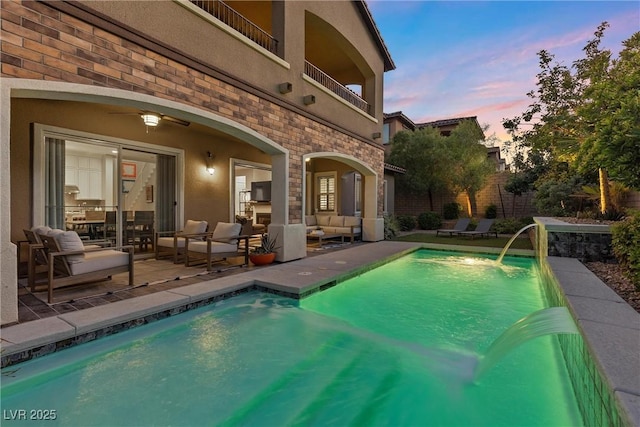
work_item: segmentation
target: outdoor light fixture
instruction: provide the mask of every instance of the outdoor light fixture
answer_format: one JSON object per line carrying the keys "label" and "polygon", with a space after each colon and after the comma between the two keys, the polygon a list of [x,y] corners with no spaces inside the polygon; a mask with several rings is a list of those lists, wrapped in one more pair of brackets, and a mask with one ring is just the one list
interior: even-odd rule
{"label": "outdoor light fixture", "polygon": [[381,134],[380,132],[376,132],[372,134],[373,139],[377,139],[381,138]]}
{"label": "outdoor light fixture", "polygon": [[279,92],[282,94],[290,93],[292,90],[292,83],[288,82],[285,82],[280,84],[279,83],[278,88]]}
{"label": "outdoor light fixture", "polygon": [[161,118],[158,114],[152,113],[142,113],[141,116],[145,125],[147,126],[154,127],[158,125]]}
{"label": "outdoor light fixture", "polygon": [[307,95],[303,97],[303,101],[305,105],[310,105],[315,103],[316,101],[316,99],[314,95]]}
{"label": "outdoor light fixture", "polygon": [[211,175],[213,175],[215,171],[215,169],[213,165],[213,160],[215,156],[209,151],[207,152],[206,163],[206,168],[207,172]]}

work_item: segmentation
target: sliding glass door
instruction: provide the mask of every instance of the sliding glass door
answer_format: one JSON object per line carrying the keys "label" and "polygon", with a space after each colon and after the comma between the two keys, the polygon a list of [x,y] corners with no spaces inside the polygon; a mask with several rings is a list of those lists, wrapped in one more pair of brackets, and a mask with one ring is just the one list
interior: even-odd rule
{"label": "sliding glass door", "polygon": [[[47,225],[53,228],[75,230],[85,240],[110,240],[114,245],[135,244],[137,250],[152,250],[153,232],[175,230],[178,213],[178,155],[155,150],[153,146],[137,147],[131,143],[75,135],[71,132],[49,131],[41,129],[36,135],[34,150],[34,225]],[[142,225],[142,217],[147,218]]]}

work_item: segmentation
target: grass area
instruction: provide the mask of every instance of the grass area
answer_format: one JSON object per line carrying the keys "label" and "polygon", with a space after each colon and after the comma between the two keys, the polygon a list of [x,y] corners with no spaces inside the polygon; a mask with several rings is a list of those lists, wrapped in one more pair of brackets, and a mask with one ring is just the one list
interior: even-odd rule
{"label": "grass area", "polygon": [[[503,248],[511,237],[490,237],[476,238],[472,239],[468,237],[460,236],[437,236],[433,234],[419,233],[416,233],[394,238],[393,240],[410,242],[433,243],[466,246],[476,246],[496,248]],[[518,238],[512,243],[511,248],[516,249],[533,249],[530,239],[525,235]]]}

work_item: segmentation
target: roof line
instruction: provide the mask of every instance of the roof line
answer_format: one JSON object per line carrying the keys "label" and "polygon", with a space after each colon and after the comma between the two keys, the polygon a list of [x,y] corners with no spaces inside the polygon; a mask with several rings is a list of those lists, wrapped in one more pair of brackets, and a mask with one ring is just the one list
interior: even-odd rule
{"label": "roof line", "polygon": [[374,20],[368,7],[364,0],[354,0],[355,5],[359,10],[364,20],[367,27],[373,36],[375,42],[383,57],[385,68],[385,72],[393,70],[396,68],[395,64],[392,59],[389,51]]}

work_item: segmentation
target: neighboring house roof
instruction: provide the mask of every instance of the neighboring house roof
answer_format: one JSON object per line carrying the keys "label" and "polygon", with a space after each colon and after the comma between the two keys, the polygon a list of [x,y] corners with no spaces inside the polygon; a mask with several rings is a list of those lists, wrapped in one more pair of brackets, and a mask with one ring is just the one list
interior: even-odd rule
{"label": "neighboring house roof", "polygon": [[428,122],[416,124],[417,128],[428,127],[440,127],[459,124],[465,120],[472,120],[477,122],[477,116],[472,116],[468,117],[453,118]]}
{"label": "neighboring house roof", "polygon": [[365,24],[373,36],[374,41],[378,47],[384,61],[384,71],[390,71],[395,69],[396,67],[392,59],[389,51],[372,16],[370,11],[364,0],[353,1],[362,15]]}
{"label": "neighboring house roof", "polygon": [[385,121],[389,119],[397,119],[401,121],[403,125],[407,127],[412,130],[415,130],[416,125],[415,124],[412,120],[402,113],[402,111],[398,111],[396,112],[389,113],[385,113],[384,112],[383,117]]}
{"label": "neighboring house roof", "polygon": [[402,168],[398,166],[393,165],[385,162],[384,165],[384,169],[393,172],[402,173],[402,174],[406,173],[406,169]]}

